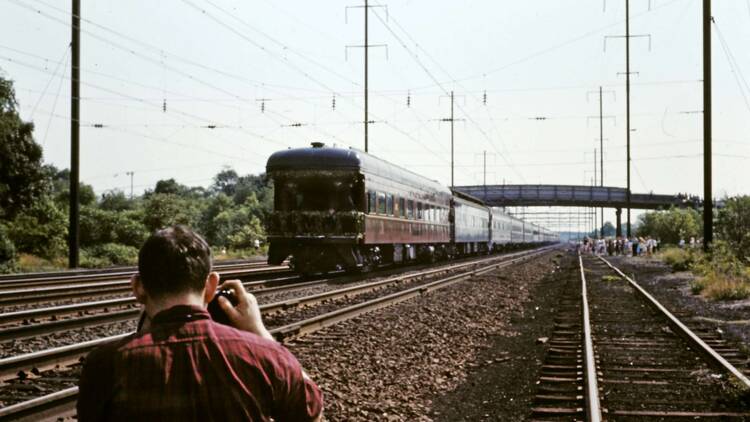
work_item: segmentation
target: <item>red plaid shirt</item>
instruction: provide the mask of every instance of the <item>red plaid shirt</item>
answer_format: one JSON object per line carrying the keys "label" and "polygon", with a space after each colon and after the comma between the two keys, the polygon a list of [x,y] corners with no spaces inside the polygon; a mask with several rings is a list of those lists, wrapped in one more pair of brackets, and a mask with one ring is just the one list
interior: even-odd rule
{"label": "red plaid shirt", "polygon": [[176,306],[156,315],[149,330],[136,333],[122,340],[91,352],[86,360],[81,377],[77,410],[80,421],[133,421],[137,420],[214,421],[302,421],[315,419],[322,411],[322,395],[317,386],[303,376],[301,367],[292,354],[281,345],[247,332],[213,322],[205,309],[187,306]]}

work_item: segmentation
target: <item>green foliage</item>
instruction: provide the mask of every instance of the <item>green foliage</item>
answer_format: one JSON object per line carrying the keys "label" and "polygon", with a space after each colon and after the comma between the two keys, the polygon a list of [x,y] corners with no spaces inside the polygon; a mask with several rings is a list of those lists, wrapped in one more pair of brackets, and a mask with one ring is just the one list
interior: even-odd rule
{"label": "green foliage", "polygon": [[[54,165],[45,165],[44,170],[48,179],[48,189],[58,207],[62,209],[68,209],[70,198],[70,171],[67,169],[58,170]],[[79,181],[79,205],[84,206],[94,204],[97,200],[92,186]]]}
{"label": "green foliage", "polygon": [[68,221],[67,214],[57,207],[50,197],[43,197],[38,199],[25,211],[17,216],[9,226],[9,235],[19,251],[33,254],[46,258],[52,258],[65,252]]}
{"label": "green foliage", "polygon": [[673,271],[685,271],[689,270],[696,260],[698,252],[690,249],[682,249],[675,247],[667,247],[659,254],[666,264],[670,265]]}
{"label": "green foliage", "polygon": [[115,243],[106,243],[87,248],[82,249],[81,256],[81,266],[88,267],[101,267],[115,265],[132,265],[137,263],[138,249],[134,247]]}
{"label": "green foliage", "polygon": [[101,197],[99,201],[99,207],[102,209],[112,211],[120,211],[129,210],[134,207],[134,202],[127,198],[122,191],[117,190],[115,191],[105,192]]}
{"label": "green foliage", "polygon": [[222,192],[215,196],[206,209],[201,222],[201,226],[209,243],[216,246],[224,246],[232,248],[242,248],[251,247],[255,239],[260,240],[265,239],[265,232],[258,214],[260,214],[258,200],[252,193],[241,206],[235,206],[229,197]]}
{"label": "green foliage", "polygon": [[8,236],[7,229],[4,225],[0,224],[0,273],[4,273],[12,271],[15,266],[15,247],[12,241]]}
{"label": "green foliage", "polygon": [[44,192],[46,188],[46,183],[42,166],[42,147],[33,140],[33,123],[23,122],[18,114],[14,88],[12,82],[0,77],[0,219],[10,220],[20,212],[33,204]]}
{"label": "green foliage", "polygon": [[225,168],[214,177],[214,184],[210,187],[210,191],[223,194],[229,197],[233,197],[236,191],[237,185],[239,180],[239,176],[235,170],[228,168]]}
{"label": "green foliage", "polygon": [[181,224],[196,228],[200,220],[201,206],[204,204],[174,194],[154,193],[149,196],[144,202],[143,213],[143,222],[149,232],[151,232],[170,225]]}
{"label": "green foliage", "polygon": [[658,211],[642,214],[639,218],[637,232],[638,236],[650,236],[654,238],[660,239],[663,244],[677,244],[680,239],[687,239],[691,237],[699,237],[701,233],[701,216],[697,211],[690,209],[671,209],[667,211]]}
{"label": "green foliage", "polygon": [[87,247],[109,243],[117,243],[133,247],[140,247],[148,233],[142,222],[143,214],[137,211],[113,211],[90,206],[80,208],[80,246]]}
{"label": "green foliage", "polygon": [[730,243],[722,240],[717,240],[712,245],[709,254],[705,255],[697,251],[693,253],[698,257],[692,266],[693,270],[699,277],[691,283],[691,291],[695,294],[701,294],[711,299],[718,300],[735,300],[750,297],[750,268],[737,258]]}
{"label": "green foliage", "polygon": [[750,264],[750,196],[739,196],[732,198],[726,198],[724,207],[718,210],[716,226],[717,237],[727,242],[729,247],[734,254],[742,259],[746,264]]}

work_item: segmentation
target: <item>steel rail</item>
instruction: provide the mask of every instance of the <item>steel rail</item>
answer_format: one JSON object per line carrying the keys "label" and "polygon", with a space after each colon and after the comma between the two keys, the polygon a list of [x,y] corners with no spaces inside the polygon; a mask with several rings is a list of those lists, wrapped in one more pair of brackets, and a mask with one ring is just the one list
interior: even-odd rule
{"label": "steel rail", "polygon": [[603,419],[600,401],[595,357],[593,347],[592,332],[588,300],[586,279],[582,257],[579,252],[578,256],[581,281],[582,295],[581,293],[582,309],[584,352],[584,359],[586,370],[585,374],[586,390],[586,409],[588,422],[599,422]]}
{"label": "steel rail", "polygon": [[64,366],[76,363],[90,351],[99,346],[113,342],[132,334],[133,333],[125,333],[112,336],[64,346],[53,348],[31,353],[0,359],[0,381],[16,378],[20,372],[40,372],[60,366]]}
{"label": "steel rail", "polygon": [[[68,315],[91,310],[132,305],[137,303],[133,296],[90,302],[79,303],[41,308],[28,309],[24,310],[4,313],[0,314],[0,325],[27,320],[25,321],[54,316]],[[305,283],[285,284],[279,286],[264,288],[256,288],[263,284],[268,284],[269,281],[254,281],[241,283],[247,288],[255,288],[252,292],[253,294],[260,295],[284,290],[308,287],[313,285],[327,283],[329,279],[324,279]],[[281,279],[272,279],[274,284],[281,281],[291,281],[300,279],[295,276]]]}
{"label": "steel rail", "polygon": [[[44,287],[12,290],[0,291],[0,306],[8,306],[65,299],[88,297],[100,295],[119,294],[130,290],[130,280],[125,280],[91,283],[81,285],[59,286]],[[288,273],[292,271],[286,267],[270,267],[266,268],[221,271],[219,275],[223,278],[270,275]],[[257,284],[268,283],[274,280],[265,280]]]}
{"label": "steel rail", "polygon": [[[327,313],[295,323],[269,330],[280,341],[312,332],[317,330],[371,311],[399,303],[414,297],[418,296],[449,286],[465,279],[480,275],[524,261],[554,249],[554,247],[545,247],[536,250],[518,253],[519,257],[491,264],[483,268],[471,270],[399,292]],[[62,412],[70,412],[73,408],[77,397],[78,387],[73,387],[64,390],[0,409],[0,417],[18,419],[27,417],[31,420],[39,420],[36,408],[41,412],[46,412],[45,417],[69,416],[70,413],[56,415],[48,411],[49,405],[59,399],[64,404],[57,407]],[[64,347],[69,349],[68,359],[76,356],[78,360],[86,353],[97,346],[117,340],[131,333],[90,341],[86,345],[80,344]],[[3,362],[15,358],[0,359],[0,377],[7,375],[7,366]],[[36,353],[37,355],[50,354],[54,349]],[[50,365],[41,358],[39,365]]]}
{"label": "steel rail", "polygon": [[680,336],[687,340],[690,345],[702,355],[712,364],[730,374],[735,378],[742,388],[747,390],[750,389],[750,379],[706,343],[675,316],[657,300],[637,283],[618,268],[599,255],[598,258],[628,282],[636,291],[640,293],[645,300],[667,318],[670,324]]}
{"label": "steel rail", "polygon": [[5,407],[0,408],[0,420],[28,421],[32,422],[49,421],[56,421],[64,418],[73,417],[76,413],[76,405],[78,393],[78,387],[71,387],[60,391]]}
{"label": "steel rail", "polygon": [[[118,267],[108,270],[72,271],[48,273],[30,273],[22,274],[0,275],[0,289],[9,289],[19,285],[24,286],[33,285],[33,286],[56,285],[71,283],[92,283],[122,279],[127,279],[137,272],[137,267]],[[248,263],[239,263],[217,264],[213,267],[215,271],[225,271],[235,269],[259,269],[275,267],[262,262],[250,262]]]}

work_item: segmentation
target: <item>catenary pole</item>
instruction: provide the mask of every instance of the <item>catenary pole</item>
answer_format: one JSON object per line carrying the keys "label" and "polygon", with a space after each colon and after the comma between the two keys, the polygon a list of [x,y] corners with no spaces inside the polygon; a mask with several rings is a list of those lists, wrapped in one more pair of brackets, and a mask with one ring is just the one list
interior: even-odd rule
{"label": "catenary pole", "polygon": [[451,125],[451,189],[455,188],[454,187],[454,93],[452,90],[450,95],[451,101],[451,115],[450,119]]}
{"label": "catenary pole", "polygon": [[365,0],[364,14],[365,12],[364,21],[364,96],[364,138],[365,152],[368,152],[368,128],[369,124],[368,109],[368,37],[368,19],[369,11],[368,0]]}
{"label": "catenary pole", "polygon": [[703,44],[703,87],[704,119],[703,123],[704,135],[704,199],[703,212],[704,234],[703,247],[707,251],[713,239],[713,215],[712,192],[712,105],[711,96],[712,90],[711,59],[711,0],[703,0],[703,14],[702,18]]}
{"label": "catenary pole", "polygon": [[80,111],[79,103],[80,97],[80,0],[72,0],[72,18],[71,49],[72,53],[71,72],[71,147],[69,211],[69,268],[76,268],[79,264],[79,146],[79,133]]}
{"label": "catenary pole", "polygon": [[631,238],[631,176],[630,172],[631,168],[630,139],[631,134],[630,125],[630,42],[629,19],[629,0],[626,0],[626,33],[625,37],[626,43],[626,132],[627,176],[626,202],[627,214],[627,224],[626,229],[628,238]]}
{"label": "catenary pole", "polygon": [[[599,186],[604,187],[604,107],[602,104],[602,88],[600,85],[599,90]],[[601,217],[599,222],[602,225],[599,231],[599,237],[604,238],[604,207],[600,207],[599,210]]]}

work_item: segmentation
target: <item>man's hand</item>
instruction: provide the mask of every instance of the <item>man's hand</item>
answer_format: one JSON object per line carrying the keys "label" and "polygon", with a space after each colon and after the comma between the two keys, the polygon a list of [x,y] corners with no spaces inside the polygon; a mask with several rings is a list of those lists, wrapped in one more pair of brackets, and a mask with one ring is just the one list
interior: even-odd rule
{"label": "man's hand", "polygon": [[226,297],[218,297],[219,304],[231,322],[231,325],[238,329],[250,332],[271,340],[275,340],[265,327],[263,323],[259,307],[255,296],[247,292],[239,280],[228,280],[218,288],[232,290],[239,303],[234,307]]}

